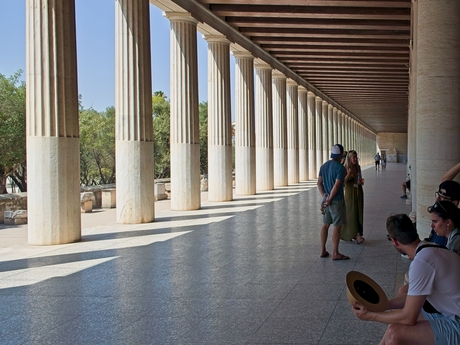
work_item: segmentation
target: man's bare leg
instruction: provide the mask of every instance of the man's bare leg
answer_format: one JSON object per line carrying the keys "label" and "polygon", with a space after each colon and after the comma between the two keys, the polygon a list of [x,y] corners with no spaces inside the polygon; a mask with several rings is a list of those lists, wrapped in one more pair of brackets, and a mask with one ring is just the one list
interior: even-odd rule
{"label": "man's bare leg", "polygon": [[332,259],[337,259],[341,257],[344,257],[344,255],[339,252],[339,245],[341,230],[341,225],[337,226],[334,226],[333,231],[332,238],[332,242],[333,250]]}
{"label": "man's bare leg", "polygon": [[321,236],[321,255],[322,257],[326,255],[326,245],[328,234],[329,224],[323,224],[321,231],[320,238]]}
{"label": "man's bare leg", "polygon": [[385,333],[383,338],[379,344],[381,345],[388,344],[411,344],[430,345],[434,345],[435,343],[434,335],[428,321],[419,321],[413,326],[409,326],[397,324],[393,324],[389,325]]}

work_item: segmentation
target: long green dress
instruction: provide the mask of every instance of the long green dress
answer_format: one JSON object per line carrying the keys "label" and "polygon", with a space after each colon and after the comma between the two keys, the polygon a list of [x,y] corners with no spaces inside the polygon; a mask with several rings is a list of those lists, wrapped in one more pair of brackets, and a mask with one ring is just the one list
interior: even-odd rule
{"label": "long green dress", "polygon": [[341,234],[341,239],[346,241],[350,241],[352,239],[358,234],[363,235],[363,206],[364,202],[363,191],[362,185],[357,185],[357,178],[352,174],[345,183],[344,189],[344,193],[346,212],[346,222],[342,225]]}

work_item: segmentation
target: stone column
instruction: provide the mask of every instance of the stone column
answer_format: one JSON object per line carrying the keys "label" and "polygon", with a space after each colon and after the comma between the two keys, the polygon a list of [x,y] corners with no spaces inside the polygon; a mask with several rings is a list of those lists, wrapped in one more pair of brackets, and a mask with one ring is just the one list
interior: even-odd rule
{"label": "stone column", "polygon": [[233,196],[232,155],[232,136],[231,113],[230,82],[230,42],[223,36],[204,36],[208,43],[208,201],[220,202],[232,200]]}
{"label": "stone column", "polygon": [[338,132],[337,135],[337,143],[339,143],[343,145],[342,142],[343,144],[343,123],[342,118],[343,120],[342,111],[338,110],[337,115]]}
{"label": "stone column", "polygon": [[425,237],[429,232],[430,217],[426,210],[427,206],[433,205],[433,193],[438,187],[440,178],[446,171],[460,161],[460,138],[458,134],[460,130],[460,40],[460,2],[455,0],[428,1],[418,1],[416,34],[417,38],[416,58],[417,64],[416,86],[417,90],[416,107],[417,118],[416,122],[417,192],[417,227],[421,238]]}
{"label": "stone column", "polygon": [[416,222],[417,200],[417,182],[416,173],[417,169],[416,158],[416,139],[417,135],[416,130],[416,121],[417,117],[416,112],[416,102],[417,96],[416,89],[417,91],[416,84],[417,80],[416,76],[417,66],[416,60],[417,34],[417,15],[418,1],[413,1],[411,8],[411,21],[412,23],[411,28],[412,44],[410,44],[410,56],[409,89],[409,99],[408,122],[408,161],[406,167],[406,176],[410,166],[411,180],[411,191],[406,202],[410,200],[411,206],[411,212],[409,216],[413,222]]}
{"label": "stone column", "polygon": [[200,151],[199,128],[198,99],[197,37],[197,21],[188,13],[181,13],[169,12],[165,13],[171,24],[170,57],[171,61],[170,80],[171,95],[170,100],[171,134],[170,138],[171,158],[171,210],[195,210],[200,208],[201,204],[200,179]]}
{"label": "stone column", "polygon": [[283,74],[275,70],[272,75],[273,81],[273,136],[274,158],[274,185],[275,187],[288,185],[288,168],[287,145],[287,128],[286,105],[286,76]]}
{"label": "stone column", "polygon": [[316,138],[316,97],[314,93],[308,91],[307,95],[307,108],[308,130],[308,154],[309,176],[310,179],[315,179],[318,177],[316,159],[317,152],[316,143],[317,145]]}
{"label": "stone column", "polygon": [[333,144],[335,144],[339,142],[338,135],[339,126],[338,121],[338,110],[335,106],[333,109]]}
{"label": "stone column", "polygon": [[299,181],[309,181],[309,139],[308,114],[308,92],[303,86],[299,86],[298,91],[298,114],[299,136]]}
{"label": "stone column", "polygon": [[254,195],[256,192],[256,163],[255,130],[254,89],[254,57],[248,52],[238,52],[234,51],[233,54],[235,58],[235,114],[236,118],[235,139],[235,146],[236,194],[245,195]]}
{"label": "stone column", "polygon": [[323,133],[322,124],[322,99],[318,96],[316,96],[315,101],[315,112],[316,134],[315,133],[316,140],[316,169],[315,176],[317,177],[321,166],[324,162],[323,157],[323,142],[322,137]]}
{"label": "stone column", "polygon": [[298,124],[298,86],[296,82],[288,78],[287,83],[287,138],[288,160],[288,184],[295,184],[299,182],[299,140],[298,131],[299,133]]}
{"label": "stone column", "polygon": [[116,192],[116,214],[118,223],[141,223],[150,222],[155,219],[154,204],[155,200],[154,189],[154,159],[152,110],[150,27],[149,2],[145,0],[117,0],[115,11],[116,39],[115,44],[116,59],[115,64],[115,90],[116,128],[115,132],[116,142],[116,173],[117,177]]}
{"label": "stone column", "polygon": [[29,0],[26,4],[26,78],[27,90],[26,99],[27,137],[28,199],[28,243],[32,245],[47,245],[71,243],[81,239],[80,189],[79,126],[76,50],[75,15],[75,1]]}
{"label": "stone column", "polygon": [[[335,142],[334,143],[333,132],[333,107],[332,105],[328,105],[328,148],[328,154]],[[329,153],[328,156],[329,158]]]}
{"label": "stone column", "polygon": [[329,156],[331,147],[329,147],[328,132],[328,102],[323,100],[322,103],[322,141],[323,163],[329,160]]}
{"label": "stone column", "polygon": [[272,88],[272,68],[266,63],[259,60],[255,60],[256,78],[256,95],[255,114],[256,136],[256,189],[261,191],[274,190],[273,144],[273,133]]}

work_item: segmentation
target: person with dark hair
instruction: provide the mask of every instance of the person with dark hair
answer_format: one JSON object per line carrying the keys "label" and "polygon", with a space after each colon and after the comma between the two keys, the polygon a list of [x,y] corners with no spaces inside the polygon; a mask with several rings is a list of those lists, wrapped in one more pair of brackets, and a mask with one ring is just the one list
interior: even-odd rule
{"label": "person with dark hair", "polygon": [[[456,207],[458,207],[460,198],[460,184],[455,181],[447,180],[449,181],[444,181],[440,184],[437,192],[435,192],[436,202],[445,201],[451,202]],[[432,228],[430,235],[425,240],[441,245],[445,246],[447,242],[447,238],[445,236],[437,234]]]}
{"label": "person with dark hair", "polygon": [[460,344],[460,256],[442,247],[420,240],[415,227],[409,217],[403,213],[388,217],[386,224],[389,239],[397,251],[407,255],[411,258],[408,293],[389,300],[386,312],[371,312],[358,302],[354,302],[352,308],[353,313],[361,320],[374,321],[389,324],[380,344],[422,344],[426,345],[445,344]]}
{"label": "person with dark hair", "polygon": [[377,152],[375,156],[374,155],[375,165],[375,169],[376,171],[380,171],[380,163],[381,157],[379,153]]}
{"label": "person with dark hair", "polygon": [[344,152],[343,145],[337,144],[332,147],[330,160],[323,164],[320,168],[317,184],[318,189],[322,196],[324,201],[321,206],[323,213],[323,225],[321,229],[321,252],[320,257],[324,258],[330,256],[326,249],[326,243],[328,235],[328,231],[331,224],[334,225],[332,237],[332,243],[333,249],[332,260],[349,260],[348,256],[344,255],[339,252],[339,245],[341,228],[345,218],[345,209],[343,184],[346,173],[345,169],[341,163]]}
{"label": "person with dark hair", "polygon": [[430,213],[432,228],[438,236],[442,236],[447,238],[446,248],[460,255],[460,230],[457,228],[460,224],[460,209],[450,201],[445,200],[437,202],[432,206],[428,207],[427,211]]}

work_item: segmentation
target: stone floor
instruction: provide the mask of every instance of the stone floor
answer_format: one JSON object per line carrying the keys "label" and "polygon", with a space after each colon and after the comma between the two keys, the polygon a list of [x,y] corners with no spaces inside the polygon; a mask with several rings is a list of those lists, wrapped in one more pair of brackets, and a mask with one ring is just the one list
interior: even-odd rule
{"label": "stone floor", "polygon": [[[382,286],[388,296],[392,296],[410,262],[396,252],[386,239],[385,220],[391,213],[410,212],[410,206],[400,199],[401,185],[405,178],[405,165],[388,163],[386,172],[376,172],[372,166],[364,170],[365,186],[365,244],[341,241],[339,250],[352,258],[348,261],[333,261],[329,258],[320,258],[319,232],[322,220],[319,209],[320,197],[312,181],[246,197],[235,197],[235,201],[224,203],[209,203],[203,194],[202,210],[187,212],[170,212],[168,201],[158,202],[156,208],[157,222],[140,225],[120,225],[115,223],[115,210],[100,210],[82,215],[83,237],[82,242],[66,245],[35,247],[26,245],[27,226],[0,226],[0,344],[63,344],[186,344],[190,345],[229,344],[377,344],[386,329],[385,325],[356,319],[346,298],[345,276],[348,271],[355,270],[368,274]],[[330,230],[328,246],[330,250]]]}

